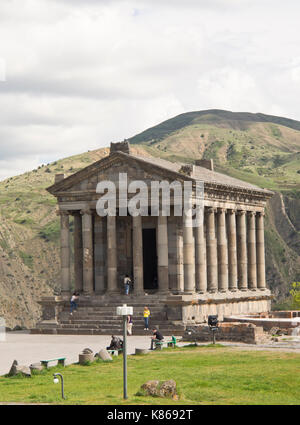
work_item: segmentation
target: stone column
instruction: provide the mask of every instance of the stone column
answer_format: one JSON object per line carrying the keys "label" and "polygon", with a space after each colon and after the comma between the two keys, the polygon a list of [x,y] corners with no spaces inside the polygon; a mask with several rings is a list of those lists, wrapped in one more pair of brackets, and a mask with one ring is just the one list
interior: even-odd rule
{"label": "stone column", "polygon": [[134,294],[141,294],[144,292],[143,271],[143,251],[142,228],[142,217],[140,216],[132,217],[133,229],[133,236],[132,240],[133,246],[133,259],[134,281]]}
{"label": "stone column", "polygon": [[81,211],[82,217],[82,227],[83,249],[83,291],[85,295],[92,295],[94,287],[93,258],[93,231],[92,212],[87,209]]}
{"label": "stone column", "polygon": [[95,293],[103,293],[105,289],[105,256],[104,248],[105,250],[104,237],[104,218],[97,215],[95,215],[94,220],[94,256],[95,262],[94,260],[95,266]]}
{"label": "stone column", "polygon": [[69,222],[69,212],[65,211],[58,211],[58,215],[60,215],[60,220],[61,230],[60,234],[61,248],[61,291],[62,295],[69,294],[71,289],[70,280],[70,245]]}
{"label": "stone column", "polygon": [[207,284],[209,292],[216,292],[218,289],[218,265],[217,248],[217,244],[215,230],[215,214],[216,208],[207,208],[206,221],[207,219],[206,228],[207,260]]}
{"label": "stone column", "polygon": [[174,216],[170,216],[168,219],[168,242],[169,264],[169,289],[174,292],[183,292],[183,252],[182,229],[182,220],[179,224],[180,217]]}
{"label": "stone column", "polygon": [[159,215],[157,218],[156,236],[157,254],[157,262],[158,282],[158,286],[159,292],[163,292],[165,293],[169,291],[169,286],[168,253],[168,230],[167,217]]}
{"label": "stone column", "polygon": [[226,211],[224,208],[219,208],[217,218],[217,240],[218,262],[218,288],[220,292],[226,292],[228,289],[228,251],[226,229],[226,219],[225,215]]}
{"label": "stone column", "polygon": [[195,262],[196,274],[195,272],[196,278],[196,291],[204,294],[207,290],[207,280],[206,257],[206,246],[204,234],[204,214],[203,212],[199,214],[199,221],[195,229]]}
{"label": "stone column", "polygon": [[107,215],[107,293],[114,293],[118,292],[117,271],[117,245],[116,222],[116,216]]}
{"label": "stone column", "polygon": [[264,212],[258,212],[256,216],[256,243],[257,265],[257,285],[260,290],[266,290],[265,267],[265,258],[264,235]]}
{"label": "stone column", "polygon": [[74,215],[74,266],[75,288],[75,292],[83,292],[83,255],[82,232],[82,218],[80,213],[76,212]]}
{"label": "stone column", "polygon": [[246,233],[246,211],[242,210],[237,212],[237,250],[238,272],[238,288],[243,291],[245,291],[248,289],[247,274],[247,256]]}
{"label": "stone column", "polygon": [[247,228],[248,234],[247,241],[248,263],[248,288],[252,290],[257,290],[257,279],[256,248],[256,217],[255,219],[256,213],[253,211],[249,211],[247,217],[248,215],[248,224]]}
{"label": "stone column", "polygon": [[227,222],[228,226],[227,227],[228,231],[227,235],[228,241],[228,255],[229,277],[229,290],[236,291],[238,286],[237,261],[237,257],[236,234],[236,211],[233,209],[229,209],[227,216]]}
{"label": "stone column", "polygon": [[194,240],[192,222],[191,217],[185,214],[185,211],[183,211],[183,252],[184,274],[184,293],[191,293],[195,292],[195,257]]}

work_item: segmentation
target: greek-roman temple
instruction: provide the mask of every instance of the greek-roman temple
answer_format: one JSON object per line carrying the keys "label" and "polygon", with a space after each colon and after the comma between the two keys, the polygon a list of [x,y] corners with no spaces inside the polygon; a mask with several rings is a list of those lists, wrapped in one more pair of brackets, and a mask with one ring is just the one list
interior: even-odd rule
{"label": "greek-roman temple", "polygon": [[[125,302],[134,308],[135,333],[143,333],[142,310],[145,304],[150,307],[152,324],[158,326],[164,331],[176,334],[187,324],[204,322],[209,314],[218,314],[220,319],[227,315],[266,312],[270,310],[271,292],[266,286],[264,232],[264,211],[267,200],[272,196],[272,192],[214,171],[212,160],[196,160],[194,165],[170,162],[162,159],[143,157],[131,153],[129,142],[112,143],[109,155],[65,179],[62,174],[56,175],[55,182],[48,190],[57,199],[61,230],[61,269],[60,294],[52,297],[45,297],[40,301],[43,311],[43,317],[34,332],[102,334],[119,329],[119,318],[115,316],[116,306]],[[204,188],[201,203],[203,214],[195,227],[187,225],[188,216],[175,214],[176,196],[170,196],[170,215],[163,215],[160,207],[156,216],[149,214],[140,215],[119,214],[122,200],[119,196],[119,174],[127,176],[126,184],[136,181],[145,181],[150,194],[150,182],[191,182],[194,189],[196,182],[203,182]],[[97,184],[104,181],[114,182],[116,186],[116,214],[104,216],[98,215],[97,204],[101,195],[97,191]],[[69,313],[69,299],[74,290],[81,294],[78,311],[72,317]],[[125,296],[123,280],[128,273],[134,283],[129,295]],[[197,205],[197,193],[192,192],[191,203]],[[136,194],[128,192],[128,200]],[[72,221],[72,238],[69,230]]]}

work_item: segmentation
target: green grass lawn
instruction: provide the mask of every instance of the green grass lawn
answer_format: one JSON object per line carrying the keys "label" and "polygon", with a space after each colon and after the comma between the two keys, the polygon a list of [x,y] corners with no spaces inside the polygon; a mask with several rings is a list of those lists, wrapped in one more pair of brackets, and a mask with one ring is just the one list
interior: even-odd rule
{"label": "green grass lawn", "polygon": [[[114,357],[112,362],[105,363],[99,360],[87,366],[71,365],[65,368],[54,367],[34,375],[32,378],[12,377],[0,377],[0,401],[5,402],[84,404],[143,404],[147,405],[158,404],[218,404],[222,405],[237,404],[278,404],[285,405],[300,404],[300,355],[296,353],[256,351],[242,351],[218,345],[214,346],[168,349],[145,356],[128,356],[128,401],[122,401],[123,384],[122,377],[122,356]],[[180,397],[178,401],[173,400],[140,396],[136,395],[143,383],[151,379],[165,380],[172,379],[176,381]],[[60,372],[64,375],[66,401],[61,401],[60,386],[53,383],[53,372]]]}

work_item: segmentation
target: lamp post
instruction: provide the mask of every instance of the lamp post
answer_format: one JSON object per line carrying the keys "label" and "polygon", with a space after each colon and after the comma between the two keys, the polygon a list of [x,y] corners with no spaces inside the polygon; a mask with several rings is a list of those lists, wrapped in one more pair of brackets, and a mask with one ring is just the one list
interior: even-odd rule
{"label": "lamp post", "polygon": [[213,344],[215,344],[215,332],[218,331],[218,315],[209,315],[208,318],[208,324],[212,333],[213,339]]}
{"label": "lamp post", "polygon": [[126,399],[128,398],[127,393],[127,316],[133,314],[133,307],[128,307],[127,304],[123,304],[123,306],[117,307],[117,315],[119,315],[123,317],[123,398]]}
{"label": "lamp post", "polygon": [[55,384],[59,383],[59,379],[57,377],[58,375],[61,379],[61,386],[62,398],[65,399],[64,392],[64,385],[63,376],[59,373],[55,373],[53,374],[54,378],[53,381]]}

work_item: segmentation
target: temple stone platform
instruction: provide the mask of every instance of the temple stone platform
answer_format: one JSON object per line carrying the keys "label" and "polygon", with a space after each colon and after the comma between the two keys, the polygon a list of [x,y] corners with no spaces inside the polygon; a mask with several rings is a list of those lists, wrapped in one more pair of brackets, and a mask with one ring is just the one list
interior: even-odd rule
{"label": "temple stone platform", "polygon": [[118,334],[122,333],[122,318],[116,314],[117,307],[126,304],[133,307],[133,335],[144,335],[150,332],[144,330],[144,322],[143,315],[144,305],[150,309],[150,328],[157,327],[164,335],[182,335],[188,326],[207,322],[207,316],[211,314],[218,314],[220,322],[225,316],[234,315],[242,315],[250,312],[255,313],[270,310],[271,295],[268,290],[262,291],[239,291],[222,293],[202,294],[191,294],[165,295],[159,294],[125,295],[81,296],[78,305],[78,310],[71,315],[69,297],[58,296],[54,297],[46,297],[41,300],[43,307],[43,319],[30,332],[48,334],[80,334],[99,335]]}

